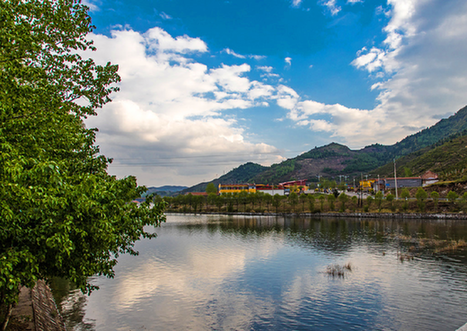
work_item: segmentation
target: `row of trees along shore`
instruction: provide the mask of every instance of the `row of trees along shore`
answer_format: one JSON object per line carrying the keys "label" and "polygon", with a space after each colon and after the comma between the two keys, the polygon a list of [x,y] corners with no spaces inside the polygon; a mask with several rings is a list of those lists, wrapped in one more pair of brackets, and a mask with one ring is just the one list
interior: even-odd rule
{"label": "row of trees along shore", "polygon": [[155,197],[159,201],[165,201],[168,206],[167,211],[188,213],[207,212],[229,212],[266,213],[270,212],[281,213],[307,213],[330,212],[428,212],[432,213],[445,212],[467,212],[467,192],[462,197],[452,191],[447,194],[447,198],[441,200],[438,192],[434,191],[429,194],[420,186],[412,197],[407,187],[401,191],[399,199],[395,199],[394,195],[390,193],[384,196],[382,192],[377,192],[374,196],[370,195],[361,200],[356,196],[349,196],[343,192],[339,194],[298,194],[294,192],[287,196],[282,196],[277,194],[273,196],[262,192],[250,193],[245,192],[222,194],[210,193],[206,196],[189,194],[172,197]]}
{"label": "row of trees along shore", "polygon": [[112,161],[101,154],[95,144],[96,130],[86,128],[83,119],[96,114],[96,109],[110,101],[110,94],[118,89],[115,84],[121,80],[117,73],[118,66],[111,64],[99,65],[83,55],[95,49],[87,35],[93,30],[87,7],[76,0],[5,0],[0,2],[0,227],[0,330],[5,330],[22,286],[32,288],[37,280],[63,277],[73,282],[84,292],[89,292],[95,288],[88,280],[93,275],[113,276],[117,257],[123,253],[138,254],[133,248],[136,241],[143,237],[148,238],[156,236],[144,230],[146,224],[156,226],[164,219],[164,202],[153,205],[149,199],[138,206],[131,201],[145,192],[145,188],[137,186],[135,177],[130,177],[118,180],[107,173],[107,165]]}

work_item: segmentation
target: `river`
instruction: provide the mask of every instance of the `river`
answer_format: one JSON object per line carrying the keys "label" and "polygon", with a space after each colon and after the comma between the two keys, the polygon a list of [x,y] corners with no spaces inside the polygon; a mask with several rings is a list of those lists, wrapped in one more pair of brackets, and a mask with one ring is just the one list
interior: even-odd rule
{"label": "river", "polygon": [[467,322],[467,251],[465,247],[445,247],[449,244],[467,239],[467,222],[451,220],[324,219],[268,217],[168,215],[166,223],[156,230],[158,237],[151,240],[143,240],[135,244],[140,256],[121,256],[115,270],[115,278],[93,277],[92,282],[101,288],[87,297],[57,281],[53,286],[60,293],[62,311],[70,329],[75,330],[455,330]]}

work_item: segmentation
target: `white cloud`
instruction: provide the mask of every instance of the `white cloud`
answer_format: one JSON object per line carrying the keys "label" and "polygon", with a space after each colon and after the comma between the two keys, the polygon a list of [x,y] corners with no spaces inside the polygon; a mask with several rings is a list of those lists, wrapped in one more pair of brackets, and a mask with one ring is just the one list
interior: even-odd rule
{"label": "white cloud", "polygon": [[246,76],[252,68],[247,64],[229,66],[224,64],[216,68],[208,68],[205,64],[195,61],[191,56],[208,52],[207,45],[200,39],[187,36],[173,37],[161,28],[153,28],[143,34],[130,30],[112,31],[111,38],[101,35],[90,35],[99,50],[91,55],[99,63],[113,62],[119,64],[119,73],[122,79],[119,93],[115,94],[113,102],[106,105],[96,117],[88,118],[87,125],[99,127],[98,142],[104,155],[116,158],[110,170],[117,175],[136,174],[142,184],[155,185],[171,183],[194,184],[204,179],[210,180],[224,168],[228,170],[248,161],[270,164],[281,159],[275,147],[262,143],[251,143],[244,138],[244,129],[234,117],[221,116],[224,110],[244,109],[259,106],[265,106],[275,93],[274,87],[250,79]]}
{"label": "white cloud", "polygon": [[230,55],[233,55],[235,57],[245,59],[243,58],[247,58],[245,56],[235,53],[235,52],[228,48],[227,48],[222,51]]}
{"label": "white cloud", "polygon": [[338,14],[341,10],[341,7],[337,5],[336,0],[323,0],[319,2],[321,5],[326,7],[330,12],[332,16],[334,16]]}
{"label": "white cloud", "polygon": [[[369,51],[363,50],[352,63],[355,67],[365,69],[370,73],[379,72],[376,77],[385,78],[373,84],[372,89],[380,89],[378,98],[379,104],[375,110],[384,112],[388,118],[395,118],[401,127],[420,128],[432,125],[441,115],[458,110],[467,103],[465,92],[467,88],[467,63],[464,58],[467,53],[467,44],[464,40],[467,36],[467,3],[461,0],[447,2],[440,0],[423,1],[419,0],[388,0],[390,21],[384,29],[387,37],[379,48],[374,47]],[[405,134],[411,134],[406,129]]]}
{"label": "white cloud", "polygon": [[292,6],[295,7],[299,7],[302,2],[302,0],[292,0]]}
{"label": "white cloud", "polygon": [[347,4],[364,3],[363,2],[365,1],[363,0],[347,0]]}
{"label": "white cloud", "polygon": [[292,66],[291,65],[292,58],[290,57],[286,57],[284,60],[288,66]]}
{"label": "white cloud", "polygon": [[392,144],[417,130],[435,124],[439,118],[449,112],[454,112],[467,104],[467,63],[464,58],[467,53],[467,45],[464,41],[467,34],[467,3],[459,0],[455,3],[449,3],[439,0],[424,1],[420,0],[388,0],[390,21],[384,29],[387,37],[379,47],[373,46],[368,50],[365,46],[360,50],[352,63],[355,67],[367,70],[376,81],[370,89],[380,91],[377,100],[379,104],[371,110],[349,108],[339,104],[329,105],[309,100],[303,100],[299,96],[283,93],[278,96],[278,104],[289,110],[288,117],[298,125],[308,127],[312,130],[326,132],[353,147],[359,147],[376,142]]}
{"label": "white cloud", "polygon": [[98,2],[95,0],[83,0],[82,3],[83,4],[87,6],[91,12],[96,11],[100,10],[99,9],[98,5],[94,2]]}
{"label": "white cloud", "polygon": [[165,20],[171,20],[172,18],[172,17],[164,12],[162,12],[158,15]]}

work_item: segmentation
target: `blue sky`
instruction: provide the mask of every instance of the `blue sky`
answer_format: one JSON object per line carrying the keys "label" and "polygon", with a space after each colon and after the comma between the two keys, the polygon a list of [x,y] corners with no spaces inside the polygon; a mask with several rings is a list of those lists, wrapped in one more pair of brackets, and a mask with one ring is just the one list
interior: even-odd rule
{"label": "blue sky", "polygon": [[248,161],[269,165],[331,142],[340,142],[356,150],[372,143],[392,144],[452,114],[467,104],[467,3],[463,0],[270,0],[266,1],[224,0],[189,1],[183,0],[87,0],[95,30],[90,36],[99,50],[90,55],[99,63],[113,62],[120,65],[121,91],[113,95],[113,101],[88,120],[88,126],[99,127],[98,143],[106,156],[115,158],[108,171],[119,176],[136,175],[140,184],[150,186],[173,185],[191,185],[217,177]]}

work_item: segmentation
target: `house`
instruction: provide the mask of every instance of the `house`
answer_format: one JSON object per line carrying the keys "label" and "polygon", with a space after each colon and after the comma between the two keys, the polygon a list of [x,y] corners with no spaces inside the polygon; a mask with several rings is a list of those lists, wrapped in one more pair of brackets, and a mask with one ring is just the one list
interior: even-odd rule
{"label": "house", "polygon": [[[398,177],[397,180],[397,186],[398,188],[405,187],[421,187],[422,185],[422,178],[420,177]],[[393,178],[386,178],[384,179],[385,183],[385,188],[388,189],[395,188],[395,179]]]}
{"label": "house", "polygon": [[423,186],[426,186],[437,182],[438,180],[438,174],[435,173],[429,170],[428,171],[424,173],[421,177],[422,178]]}

